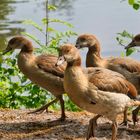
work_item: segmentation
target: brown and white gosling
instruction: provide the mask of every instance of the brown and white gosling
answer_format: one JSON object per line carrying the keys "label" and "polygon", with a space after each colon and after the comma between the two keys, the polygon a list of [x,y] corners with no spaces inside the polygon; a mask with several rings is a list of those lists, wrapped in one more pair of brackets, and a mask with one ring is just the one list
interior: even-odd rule
{"label": "brown and white gosling", "polygon": [[33,53],[33,49],[34,49],[32,44],[29,40],[24,37],[20,36],[15,36],[17,37],[13,37],[8,43],[8,45],[6,49],[4,50],[3,54],[4,54],[10,51],[14,51],[15,49],[19,49],[21,50],[18,56],[18,66],[21,72],[34,83],[52,93],[56,98],[57,99],[55,99],[41,108],[35,111],[36,112],[40,111],[41,110],[47,109],[49,106],[50,105],[59,100],[60,101],[61,109],[61,120],[65,120],[64,99],[63,101],[62,94],[65,93],[63,86],[63,82],[64,70],[66,65],[65,64],[58,67],[55,67],[55,63],[57,62],[57,57],[53,55],[46,54],[38,55],[40,56],[35,56]]}
{"label": "brown and white gosling", "polygon": [[[88,51],[86,57],[86,66],[89,67],[101,67],[109,69],[117,72],[121,74],[130,82],[135,86],[137,90],[139,95],[140,95],[140,62],[130,58],[126,57],[117,57],[103,58],[100,53],[101,49],[100,44],[98,40],[95,36],[96,35],[88,34],[84,34],[79,36],[76,42],[76,47],[78,48],[82,48],[87,47],[88,49]],[[138,120],[138,112],[140,109],[140,105],[139,107],[135,109],[132,113],[133,114],[132,117],[134,125]],[[123,121],[126,126],[127,124],[127,119],[128,118],[124,117],[124,121]]]}
{"label": "brown and white gosling", "polygon": [[96,135],[94,135],[94,130],[96,126],[96,121],[100,116],[104,116],[111,120],[113,122],[112,125],[112,136],[111,140],[116,140],[117,130],[117,124],[116,119],[117,115],[123,112],[129,107],[135,105],[140,105],[140,101],[135,101],[131,99],[127,96],[128,94],[134,97],[138,96],[137,95],[137,92],[134,86],[124,78],[121,74],[102,68],[89,68],[91,73],[87,74],[83,73],[83,71],[81,65],[81,58],[79,52],[76,48],[76,47],[70,44],[66,44],[62,46],[61,46],[58,60],[56,64],[58,66],[62,64],[66,61],[67,62],[67,66],[64,75],[64,86],[65,90],[72,101],[78,106],[83,109],[96,114],[99,114],[89,121],[89,123],[88,132],[86,138],[87,140],[91,137]]}

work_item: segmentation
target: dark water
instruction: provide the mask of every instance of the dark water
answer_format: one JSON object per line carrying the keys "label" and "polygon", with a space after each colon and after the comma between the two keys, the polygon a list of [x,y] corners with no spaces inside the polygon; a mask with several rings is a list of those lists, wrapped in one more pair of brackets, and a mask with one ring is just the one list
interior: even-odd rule
{"label": "dark water", "polygon": [[[100,41],[102,46],[102,56],[120,56],[121,52],[125,50],[122,47],[118,46],[116,39],[116,33],[123,31],[125,29],[131,33],[136,34],[140,32],[139,28],[140,22],[140,10],[138,11],[133,10],[127,3],[127,0],[124,2],[120,2],[120,0],[106,0],[108,1],[102,0],[50,0],[50,3],[54,4],[58,6],[58,10],[54,12],[51,12],[49,16],[53,18],[57,18],[68,21],[68,22],[72,23],[75,27],[73,30],[79,34],[84,33],[92,33],[96,35]],[[39,38],[42,42],[45,41],[45,36],[39,33],[36,29],[31,26],[22,24],[22,21],[26,19],[31,19],[41,25],[41,19],[46,16],[45,7],[45,0],[0,0],[0,49],[3,49],[5,46],[5,40],[10,38],[12,36],[17,35],[24,31],[28,32],[34,35]],[[65,28],[57,23],[52,26],[61,31],[65,30]],[[140,60],[140,54],[138,53],[131,56],[139,60]],[[84,58],[86,53],[86,49],[81,51],[83,58]],[[72,38],[71,41],[73,44],[76,38]]]}

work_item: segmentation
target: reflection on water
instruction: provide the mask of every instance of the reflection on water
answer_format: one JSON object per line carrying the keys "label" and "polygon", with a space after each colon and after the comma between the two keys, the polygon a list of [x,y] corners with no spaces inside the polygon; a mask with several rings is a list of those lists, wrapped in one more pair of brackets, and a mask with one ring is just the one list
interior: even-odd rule
{"label": "reflection on water", "polygon": [[11,0],[1,0],[0,3],[0,50],[1,50],[5,47],[4,44],[5,46],[5,41],[7,37],[9,37],[13,35],[19,34],[21,32],[25,30],[22,28],[15,27],[17,26],[15,25],[21,23],[21,21],[15,21],[11,19],[10,20],[8,16],[14,14],[15,10],[16,10],[14,6],[13,5],[13,4],[18,3],[22,3],[27,2],[27,0],[25,1],[19,0],[21,1]]}
{"label": "reflection on water", "polygon": [[[7,39],[8,38],[12,36],[21,34],[21,32],[26,31],[40,38],[41,41],[44,41],[45,38],[40,36],[37,30],[36,30],[32,27],[28,25],[24,25],[23,26],[22,21],[27,19],[31,19],[39,24],[40,24],[42,18],[46,16],[45,10],[46,0],[0,0],[0,50],[3,50],[5,47],[5,42]],[[69,17],[73,14],[73,6],[74,0],[49,0],[49,4],[55,5],[58,8],[57,13],[58,14],[62,16],[63,15]]]}
{"label": "reflection on water", "polygon": [[69,17],[72,17],[70,16],[74,14],[74,12],[73,8],[74,2],[77,0],[50,0],[50,4],[55,5],[58,9],[58,11],[57,12],[61,15],[65,15]]}
{"label": "reflection on water", "polygon": [[[121,52],[124,51],[124,47],[119,47],[115,39],[116,33],[120,32],[125,29],[131,33],[135,34],[139,33],[138,29],[140,22],[140,10],[136,11],[130,7],[126,1],[120,4],[120,0],[117,1],[109,0],[105,2],[104,0],[49,0],[50,4],[56,5],[58,10],[51,12],[49,16],[52,18],[56,18],[61,19],[67,21],[71,23],[75,26],[74,31],[80,34],[83,33],[91,33],[95,34],[100,41],[102,46],[102,54],[105,56],[120,56]],[[45,4],[46,0],[0,0],[0,38],[1,44],[7,38],[11,36],[17,35],[21,33],[21,31],[25,31],[32,34],[41,40],[41,42],[45,42],[45,37],[41,34],[34,28],[28,25],[21,24],[21,20],[22,21],[26,19],[31,19],[40,25],[41,25],[41,19],[46,17]],[[65,29],[59,24],[52,25],[58,30],[62,31]],[[140,58],[138,52],[133,58]],[[82,55],[83,57],[86,53],[84,48]],[[70,42],[74,43],[75,39]]]}

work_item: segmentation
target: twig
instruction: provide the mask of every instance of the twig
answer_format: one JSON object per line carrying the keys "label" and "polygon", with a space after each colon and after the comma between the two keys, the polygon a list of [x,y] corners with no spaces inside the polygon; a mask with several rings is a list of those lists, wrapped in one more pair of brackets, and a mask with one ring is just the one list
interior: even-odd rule
{"label": "twig", "polygon": [[48,44],[48,39],[49,35],[48,34],[48,30],[49,22],[48,21],[49,15],[48,10],[49,12],[48,8],[48,4],[49,4],[48,0],[46,0],[46,47]]}

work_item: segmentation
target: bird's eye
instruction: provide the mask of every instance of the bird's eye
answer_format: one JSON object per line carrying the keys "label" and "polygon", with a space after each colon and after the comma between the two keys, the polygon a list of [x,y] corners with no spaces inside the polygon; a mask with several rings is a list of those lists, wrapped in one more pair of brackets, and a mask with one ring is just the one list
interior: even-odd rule
{"label": "bird's eye", "polygon": [[12,39],[12,41],[11,39],[9,43],[12,45],[15,44],[16,40],[15,39]]}
{"label": "bird's eye", "polygon": [[68,49],[67,48],[66,53],[69,53],[70,50]]}
{"label": "bird's eye", "polygon": [[85,38],[81,38],[80,40],[81,42],[85,42],[87,40]]}
{"label": "bird's eye", "polygon": [[140,37],[136,37],[135,39],[136,41],[140,41]]}

